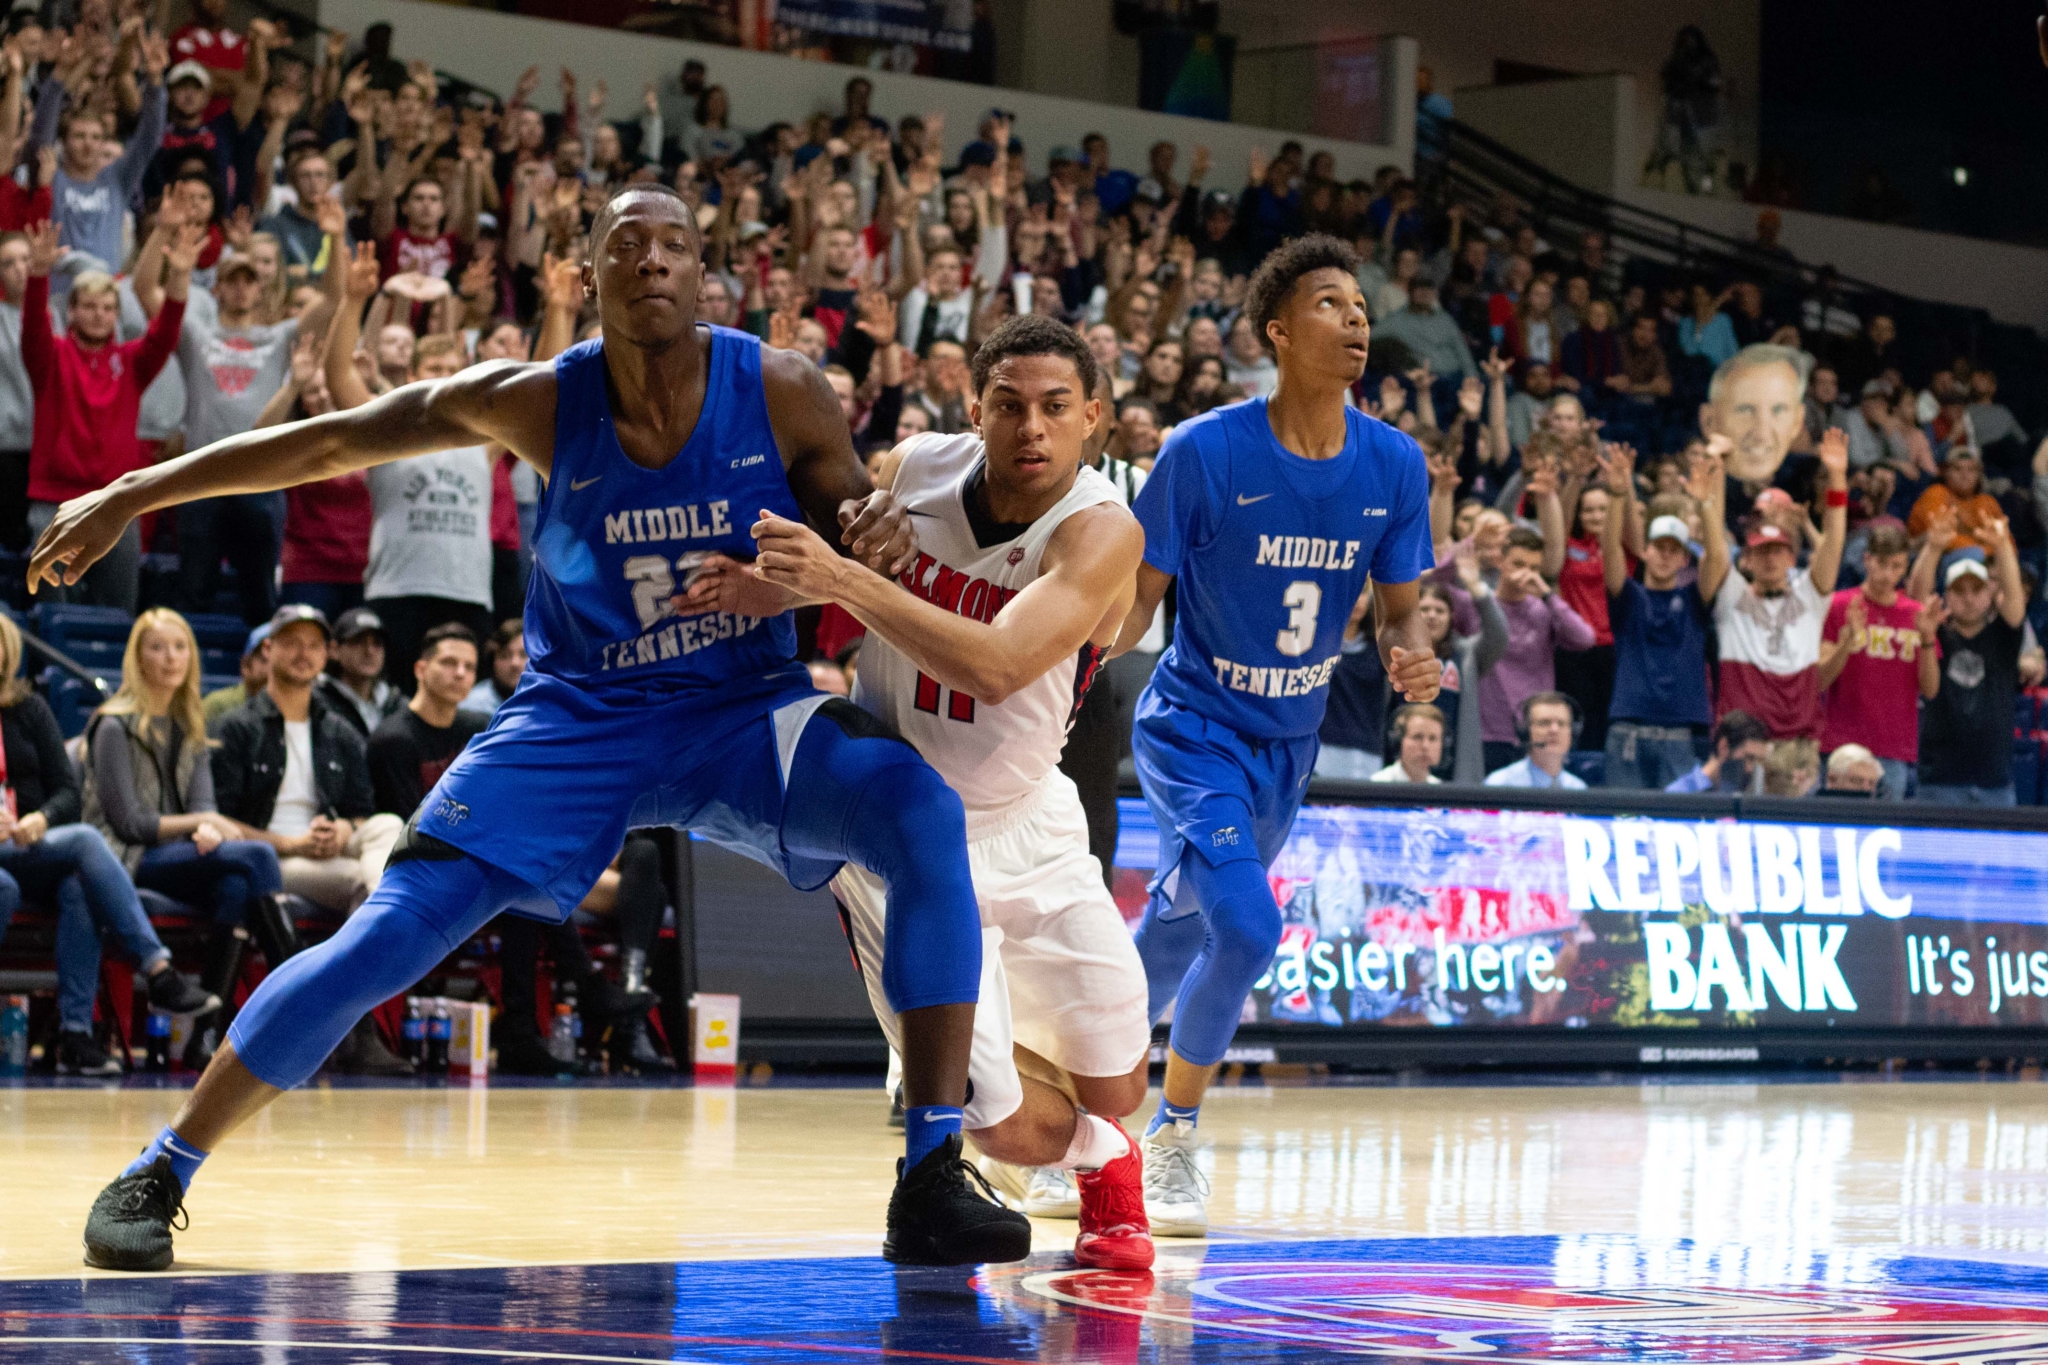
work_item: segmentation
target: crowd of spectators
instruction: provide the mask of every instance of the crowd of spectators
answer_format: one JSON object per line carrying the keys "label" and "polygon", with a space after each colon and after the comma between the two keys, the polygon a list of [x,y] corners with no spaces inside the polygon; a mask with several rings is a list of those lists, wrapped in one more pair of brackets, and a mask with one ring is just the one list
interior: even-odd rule
{"label": "crowd of spectators", "polygon": [[[237,32],[211,0],[170,33],[142,0],[81,0],[67,29],[17,7],[0,33],[0,416],[0,543],[17,552],[66,500],[141,465],[252,429],[365,403],[393,386],[496,358],[544,360],[597,333],[578,273],[593,215],[625,183],[669,184],[694,206],[705,246],[699,317],[805,354],[827,376],[872,473],[912,433],[965,431],[972,351],[1003,317],[1032,311],[1073,325],[1105,369],[1109,414],[1087,457],[1133,496],[1174,424],[1274,389],[1276,365],[1241,309],[1248,274],[1282,240],[1319,230],[1355,243],[1375,340],[1355,405],[1416,437],[1429,458],[1438,564],[1422,591],[1446,677],[1435,704],[1392,709],[1362,601],[1333,688],[1319,772],[1377,781],[1874,794],[1958,802],[2011,803],[2014,701],[2048,671],[2029,624],[2048,504],[2048,443],[2032,453],[1992,374],[1964,358],[1908,374],[1893,316],[1850,312],[1828,281],[1786,293],[1761,272],[1695,273],[1622,257],[1599,230],[1552,241],[1511,197],[1467,203],[1385,167],[1370,180],[1340,181],[1330,155],[1289,143],[1226,168],[1204,147],[1025,146],[1009,115],[992,109],[964,139],[936,112],[879,116],[859,75],[837,104],[754,126],[696,60],[618,109],[606,84],[563,71],[546,110],[537,66],[504,99],[393,55],[390,29],[300,34],[261,18]],[[65,765],[45,708],[16,681],[0,704],[17,792],[13,845],[51,849],[47,866],[0,868],[33,894],[76,864],[72,978],[103,930],[158,976],[164,957],[132,903],[137,885],[193,905],[215,928],[200,986],[171,977],[166,999],[226,998],[247,946],[275,962],[295,950],[290,902],[343,916],[370,892],[404,817],[517,681],[539,480],[505,450],[477,445],[279,493],[214,499],[146,517],[68,596],[137,615],[120,690],[85,735],[81,782]],[[577,934],[520,929],[506,988],[531,998],[533,955],[545,950],[593,1008],[631,1019],[661,904],[652,848],[631,841],[586,908],[616,919],[630,971],[622,988],[594,970]],[[239,682],[202,697],[189,614],[228,607],[252,627]],[[1097,694],[1075,735],[1114,755],[1124,714],[1168,636],[1164,618]],[[859,625],[829,607],[798,623],[820,687],[844,692],[858,664]],[[373,1035],[344,1045],[366,1067],[386,1064]],[[10,679],[21,652],[0,629]]]}

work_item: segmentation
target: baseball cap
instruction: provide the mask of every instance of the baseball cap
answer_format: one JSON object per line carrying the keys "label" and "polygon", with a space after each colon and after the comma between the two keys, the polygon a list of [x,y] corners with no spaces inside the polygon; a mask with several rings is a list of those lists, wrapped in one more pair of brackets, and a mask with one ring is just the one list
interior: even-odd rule
{"label": "baseball cap", "polygon": [[1156,178],[1147,177],[1137,183],[1132,192],[1132,198],[1142,200],[1157,207],[1165,205],[1170,198],[1165,188]]}
{"label": "baseball cap", "polygon": [[1962,577],[1970,576],[1988,582],[1988,570],[1983,562],[1974,558],[1962,558],[1953,563],[1947,568],[1943,580],[1944,587],[1951,587]]}
{"label": "baseball cap", "polygon": [[346,642],[367,634],[385,635],[385,629],[380,616],[374,611],[365,607],[356,607],[343,612],[334,624],[333,635],[339,641]]}
{"label": "baseball cap", "polygon": [[185,80],[195,80],[204,88],[210,90],[212,83],[210,72],[204,65],[195,60],[187,59],[177,63],[170,68],[165,77],[165,88],[167,89]]}
{"label": "baseball cap", "polygon": [[221,256],[216,265],[216,279],[225,280],[231,272],[245,272],[253,276],[258,274],[257,268],[250,257],[229,251]]}
{"label": "baseball cap", "polygon": [[1647,531],[1647,540],[1673,539],[1687,545],[1690,540],[1689,528],[1681,518],[1669,514],[1652,519]]}
{"label": "baseball cap", "polygon": [[1757,494],[1753,502],[1754,510],[1761,512],[1775,508],[1789,508],[1795,505],[1791,496],[1786,490],[1770,486]]}
{"label": "baseball cap", "polygon": [[737,235],[739,240],[743,242],[753,240],[767,236],[771,230],[766,223],[758,220],[750,220],[739,225]]}
{"label": "baseball cap", "polygon": [[272,631],[272,624],[267,622],[252,629],[247,636],[241,657],[246,658],[254,653],[269,637]]}
{"label": "baseball cap", "polygon": [[1061,144],[1052,148],[1048,156],[1048,165],[1055,165],[1063,162],[1077,164],[1082,163],[1085,159],[1078,149],[1068,144]]}
{"label": "baseball cap", "polygon": [[1235,211],[1236,199],[1228,190],[1211,190],[1204,199],[1204,212]]}
{"label": "baseball cap", "polygon": [[794,169],[803,169],[819,156],[824,154],[824,148],[816,144],[806,144],[799,147],[792,155],[792,164]]}
{"label": "baseball cap", "polygon": [[1892,386],[1881,378],[1873,378],[1864,384],[1860,392],[1860,396],[1866,399],[1876,397],[1889,399],[1892,394]]}
{"label": "baseball cap", "polygon": [[302,603],[292,603],[278,608],[268,624],[269,631],[274,635],[293,625],[307,623],[317,625],[324,637],[332,638],[333,630],[325,613],[310,605]]}
{"label": "baseball cap", "polygon": [[996,158],[996,148],[989,142],[978,140],[965,145],[961,153],[959,163],[960,169],[975,166],[992,166]]}
{"label": "baseball cap", "polygon": [[1943,456],[1941,463],[1945,464],[1964,459],[1972,460],[1981,462],[1981,455],[1976,449],[1965,443],[1959,441],[1948,449]]}
{"label": "baseball cap", "polygon": [[1767,545],[1778,545],[1789,549],[1793,548],[1791,540],[1785,529],[1775,523],[1766,521],[1751,530],[1745,540],[1745,548],[1756,548]]}

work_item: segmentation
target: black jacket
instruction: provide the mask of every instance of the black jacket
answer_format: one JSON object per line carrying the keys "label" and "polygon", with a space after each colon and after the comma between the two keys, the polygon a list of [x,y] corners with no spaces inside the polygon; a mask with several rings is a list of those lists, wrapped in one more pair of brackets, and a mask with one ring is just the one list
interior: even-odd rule
{"label": "black jacket", "polygon": [[[225,715],[218,724],[218,746],[212,752],[212,771],[219,812],[258,829],[268,829],[283,778],[286,760],[284,718],[266,690]],[[316,793],[321,813],[336,818],[361,819],[375,812],[365,739],[346,721],[323,703],[316,692],[309,708],[310,734]]]}
{"label": "black jacket", "polygon": [[65,750],[63,738],[47,702],[32,693],[17,704],[0,710],[0,739],[4,739],[7,784],[16,792],[18,814],[24,816],[40,809],[52,828],[79,820],[81,809],[81,781]]}

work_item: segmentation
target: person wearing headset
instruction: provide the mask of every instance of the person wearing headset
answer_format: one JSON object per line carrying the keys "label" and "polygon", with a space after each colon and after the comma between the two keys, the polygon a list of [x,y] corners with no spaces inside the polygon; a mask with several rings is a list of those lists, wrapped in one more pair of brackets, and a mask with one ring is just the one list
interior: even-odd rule
{"label": "person wearing headset", "polygon": [[1492,786],[1586,790],[1586,783],[1563,768],[1581,725],[1576,702],[1561,692],[1547,691],[1530,695],[1519,708],[1517,731],[1526,751],[1525,757],[1486,776],[1485,785]]}

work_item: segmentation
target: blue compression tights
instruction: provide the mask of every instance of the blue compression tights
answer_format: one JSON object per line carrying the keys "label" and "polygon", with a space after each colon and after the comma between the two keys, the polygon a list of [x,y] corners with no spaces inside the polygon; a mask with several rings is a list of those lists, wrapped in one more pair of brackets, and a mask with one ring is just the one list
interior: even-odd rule
{"label": "blue compression tights", "polygon": [[367,1011],[411,986],[503,909],[518,907],[551,915],[554,904],[545,894],[505,872],[465,855],[445,860],[410,859],[390,865],[374,893],[329,940],[296,955],[266,977],[228,1030],[238,1058],[258,1079],[284,1090],[309,1079],[350,1029]]}
{"label": "blue compression tights", "polygon": [[[883,879],[890,892],[883,987],[897,1011],[977,1000],[982,934],[965,848],[961,801],[914,749],[896,739],[849,734],[827,715],[807,725],[792,764],[781,834],[792,852],[859,863]],[[508,873],[466,855],[443,860],[415,858],[391,864],[376,890],[331,939],[288,960],[265,979],[228,1031],[238,1057],[260,1080],[286,1090],[307,1081],[362,1015],[412,985],[502,910],[522,909],[551,918],[556,912],[549,896]]]}
{"label": "blue compression tights", "polygon": [[795,753],[787,789],[783,836],[790,852],[852,862],[881,877],[888,891],[882,981],[887,1000],[896,1012],[977,1001],[981,969],[981,922],[966,851],[963,805],[958,796],[909,744],[877,734],[852,735],[827,711],[808,723]]}
{"label": "blue compression tights", "polygon": [[1199,852],[1184,852],[1173,903],[1158,893],[1153,896],[1135,939],[1148,977],[1150,1017],[1156,1021],[1174,1003],[1171,1044],[1175,1053],[1198,1067],[1221,1061],[1239,1023],[1243,1003],[1277,952],[1282,930],[1280,913],[1260,862],[1246,858],[1212,866]]}

